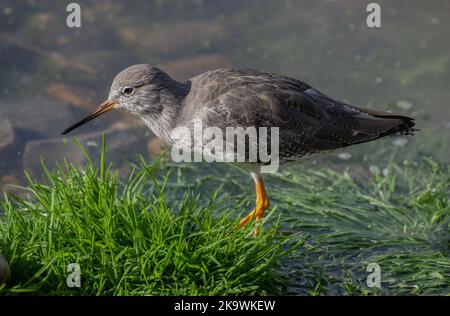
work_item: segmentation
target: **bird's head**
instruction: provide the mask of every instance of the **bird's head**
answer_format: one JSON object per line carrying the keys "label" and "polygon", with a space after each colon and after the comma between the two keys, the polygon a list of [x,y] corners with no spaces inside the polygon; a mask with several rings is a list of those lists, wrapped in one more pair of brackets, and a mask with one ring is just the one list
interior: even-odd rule
{"label": "bird's head", "polygon": [[110,89],[108,99],[104,102],[94,111],[80,121],[65,130],[62,134],[66,134],[95,118],[103,114],[111,111],[115,109],[121,109],[140,116],[148,114],[156,113],[161,110],[161,105],[160,100],[161,96],[160,92],[172,79],[165,73],[156,67],[146,64],[138,64],[129,67],[120,72],[114,79]]}

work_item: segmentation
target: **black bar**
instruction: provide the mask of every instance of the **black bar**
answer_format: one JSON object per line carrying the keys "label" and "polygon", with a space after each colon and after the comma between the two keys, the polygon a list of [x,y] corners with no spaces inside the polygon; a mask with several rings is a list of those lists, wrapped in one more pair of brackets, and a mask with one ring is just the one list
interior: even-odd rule
{"label": "black bar", "polygon": [[266,297],[146,297],[82,297],[78,296],[64,297],[35,297],[0,297],[0,309],[4,311],[9,309],[15,313],[25,309],[31,309],[36,312],[41,311],[47,313],[54,312],[60,315],[67,311],[81,313],[92,310],[92,309],[127,313],[126,316],[138,311],[150,315],[157,314],[196,314],[200,315],[223,314],[240,312],[257,313],[283,313],[310,314],[311,310],[315,313],[323,311],[334,313],[338,312],[353,313],[361,315],[367,311],[379,313],[385,313],[389,305],[395,305],[402,310],[403,314],[408,311],[413,311],[420,307],[433,306],[434,311],[441,306],[446,311],[450,306],[450,297],[334,297],[306,297],[302,296]]}

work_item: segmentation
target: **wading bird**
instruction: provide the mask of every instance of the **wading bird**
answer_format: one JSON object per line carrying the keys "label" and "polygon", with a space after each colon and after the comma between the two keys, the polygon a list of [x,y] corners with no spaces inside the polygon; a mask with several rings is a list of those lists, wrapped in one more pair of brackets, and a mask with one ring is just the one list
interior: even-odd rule
{"label": "wading bird", "polygon": [[[138,115],[153,132],[169,144],[174,144],[170,133],[177,127],[190,125],[195,120],[200,120],[204,127],[217,127],[223,130],[227,127],[279,127],[279,159],[281,163],[298,160],[313,154],[375,140],[390,135],[402,135],[411,134],[415,131],[413,119],[403,115],[366,109],[348,104],[331,98],[302,81],[278,74],[262,72],[250,69],[222,69],[212,70],[196,76],[185,82],[178,82],[156,67],[146,64],[141,64],[128,67],[116,76],[111,86],[108,99],[100,107],[85,118],[62,132],[67,133],[104,113],[118,108]],[[256,206],[240,223],[240,228],[254,218],[259,222],[269,205],[269,200],[260,170],[262,162],[242,163],[250,171],[256,186]],[[259,224],[255,230],[255,235],[259,234]]]}

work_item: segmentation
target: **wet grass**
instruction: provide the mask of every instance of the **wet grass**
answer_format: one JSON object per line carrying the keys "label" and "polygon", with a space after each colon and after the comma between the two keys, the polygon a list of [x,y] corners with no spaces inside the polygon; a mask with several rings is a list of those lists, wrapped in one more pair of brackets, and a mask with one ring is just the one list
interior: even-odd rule
{"label": "wet grass", "polygon": [[[23,294],[90,295],[232,295],[280,293],[281,286],[287,282],[287,278],[277,270],[277,261],[293,247],[288,237],[280,236],[275,224],[259,238],[253,238],[251,227],[242,231],[237,230],[238,221],[230,219],[230,214],[213,215],[212,202],[200,207],[197,196],[187,192],[176,203],[179,207],[171,208],[166,201],[172,197],[165,190],[167,175],[157,179],[155,174],[157,163],[150,165],[142,163],[124,184],[119,183],[118,174],[106,168],[104,157],[98,169],[92,163],[83,172],[68,164],[53,171],[44,170],[44,185],[29,178],[27,190],[33,195],[30,201],[8,197],[0,204],[5,216],[0,221],[0,250],[10,261],[12,276],[8,283],[0,288],[0,294],[7,295]],[[71,262],[78,264],[81,271],[81,288],[68,288],[66,281],[70,273],[66,269]]]}
{"label": "wet grass", "polygon": [[[283,270],[290,280],[282,294],[307,295],[450,295],[450,167],[446,164],[440,164],[427,157],[399,162],[394,155],[388,163],[339,163],[307,164],[289,167],[278,174],[266,176],[266,184],[271,200],[271,206],[280,216],[280,234],[295,234],[294,238],[302,242],[301,246],[282,259]],[[199,177],[199,167],[183,166],[173,185],[178,186],[183,183],[192,183],[184,186],[208,196],[213,188],[220,188],[221,193],[217,208],[218,213],[235,207],[235,215],[242,209],[250,209],[254,202],[251,181],[244,172],[224,166],[212,167],[206,165],[207,171]],[[381,288],[367,286],[367,279],[372,280],[370,263],[379,265]],[[270,225],[273,220],[269,219],[266,225]]]}
{"label": "wet grass", "polygon": [[[0,207],[5,214],[0,223],[0,250],[11,262],[12,278],[0,290],[3,295],[27,294],[92,295],[234,295],[263,294],[328,295],[450,295],[450,167],[426,158],[382,165],[355,164],[348,168],[306,165],[288,167],[278,174],[265,177],[272,204],[261,237],[252,238],[251,227],[243,231],[237,231],[238,218],[253,206],[254,196],[250,178],[241,170],[224,165],[198,164],[175,165],[162,161],[149,164],[142,162],[126,181],[121,181],[116,173],[108,169],[103,155],[98,169],[93,163],[81,171],[69,165],[50,171],[44,170],[45,184],[29,179],[28,190],[33,197],[29,200],[7,197]],[[68,263],[79,263],[81,270],[81,289],[69,289],[66,284]],[[367,278],[372,279],[367,266],[372,263],[379,266],[381,288],[367,286]]]}
{"label": "wet grass", "polygon": [[[333,294],[352,295],[381,294],[386,295],[450,295],[450,170],[448,166],[440,166],[429,158],[418,163],[406,162],[400,165],[390,163],[384,168],[372,166],[350,175],[347,171],[335,171],[328,169],[303,173],[291,172],[272,181],[278,187],[272,195],[275,201],[283,205],[282,226],[285,230],[301,232],[301,237],[305,242],[306,251],[293,253],[285,264],[291,280],[297,280],[291,292],[315,295]],[[368,267],[371,263],[379,266],[380,272],[381,288],[369,288],[367,281],[373,271]]]}

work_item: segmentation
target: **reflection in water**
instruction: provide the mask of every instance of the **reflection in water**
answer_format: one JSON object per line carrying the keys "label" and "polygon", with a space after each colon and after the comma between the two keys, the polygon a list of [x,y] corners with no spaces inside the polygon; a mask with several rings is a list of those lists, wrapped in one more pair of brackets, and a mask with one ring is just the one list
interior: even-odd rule
{"label": "reflection in water", "polygon": [[[5,0],[0,8],[0,191],[3,184],[19,182],[25,168],[38,175],[41,155],[50,166],[66,157],[81,165],[84,159],[70,141],[60,135],[63,129],[92,110],[105,99],[107,90],[115,74],[126,66],[141,62],[156,64],[180,81],[198,73],[218,67],[247,67],[286,74],[306,81],[328,94],[362,106],[399,111],[414,116],[421,131],[415,139],[386,140],[380,144],[368,144],[339,155],[337,160],[356,163],[361,159],[382,159],[384,146],[397,146],[398,159],[413,158],[420,154],[432,155],[438,160],[447,161],[450,153],[448,144],[450,115],[448,105],[450,91],[448,87],[450,58],[448,54],[450,43],[448,37],[450,5],[448,1],[410,1],[382,3],[382,28],[370,30],[365,24],[367,1],[202,1],[136,1],[79,1],[82,11],[82,27],[78,29],[66,27],[65,3]],[[95,153],[101,131],[108,131],[108,144],[114,151],[115,167],[127,170],[124,166],[139,153],[150,159],[160,148],[158,141],[130,114],[111,113],[77,131],[80,140]],[[367,152],[375,154],[367,158]]]}

